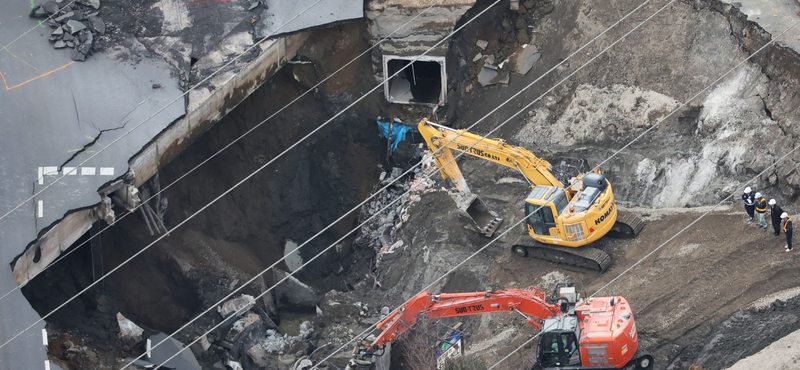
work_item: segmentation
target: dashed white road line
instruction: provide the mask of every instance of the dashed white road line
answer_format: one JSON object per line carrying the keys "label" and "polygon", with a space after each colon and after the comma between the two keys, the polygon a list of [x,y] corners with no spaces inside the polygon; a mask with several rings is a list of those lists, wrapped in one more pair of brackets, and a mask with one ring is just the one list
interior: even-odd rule
{"label": "dashed white road line", "polygon": [[96,168],[94,167],[82,167],[81,170],[81,175],[85,175],[83,176],[90,175],[95,175],[96,173]]}
{"label": "dashed white road line", "polygon": [[43,345],[46,346],[48,345],[47,332],[45,328],[43,328],[42,331],[42,335]]}
{"label": "dashed white road line", "polygon": [[114,167],[100,167],[100,175],[103,176],[113,176],[114,174]]}
{"label": "dashed white road line", "polygon": [[49,360],[45,360],[45,370],[50,370],[50,362]]}
{"label": "dashed white road line", "polygon": [[63,167],[62,169],[63,175],[77,175],[77,171],[75,167]]}
{"label": "dashed white road line", "polygon": [[37,203],[37,214],[38,218],[42,218],[43,216],[43,200],[39,200]]}

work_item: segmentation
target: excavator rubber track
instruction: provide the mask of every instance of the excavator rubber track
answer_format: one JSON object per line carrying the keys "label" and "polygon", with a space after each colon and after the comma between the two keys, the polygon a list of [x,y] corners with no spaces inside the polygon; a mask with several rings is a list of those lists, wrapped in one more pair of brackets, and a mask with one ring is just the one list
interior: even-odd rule
{"label": "excavator rubber track", "polygon": [[605,251],[587,246],[579,247],[567,247],[545,244],[534,241],[527,235],[523,235],[511,244],[512,250],[516,255],[523,257],[530,257],[557,263],[603,272],[610,266],[612,259]]}
{"label": "excavator rubber track", "polygon": [[612,228],[606,235],[615,238],[627,239],[636,237],[643,229],[645,225],[644,221],[635,214],[633,213],[619,210],[615,224]]}

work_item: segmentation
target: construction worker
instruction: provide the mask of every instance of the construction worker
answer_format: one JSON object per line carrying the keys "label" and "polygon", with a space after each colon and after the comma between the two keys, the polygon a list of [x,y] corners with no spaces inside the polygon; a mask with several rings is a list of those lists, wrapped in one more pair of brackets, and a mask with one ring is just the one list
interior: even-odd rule
{"label": "construction worker", "polygon": [[767,230],[768,226],[765,219],[765,215],[767,208],[767,202],[760,192],[757,192],[755,195],[756,204],[755,208],[756,214],[758,221],[758,227]]}
{"label": "construction worker", "polygon": [[781,213],[781,218],[783,221],[783,227],[784,233],[786,237],[787,243],[786,248],[786,252],[790,252],[792,249],[792,233],[793,229],[792,225],[792,221],[786,212]]}
{"label": "construction worker", "polygon": [[755,196],[750,187],[746,187],[743,194],[741,198],[744,202],[745,209],[749,217],[747,223],[752,225],[754,216],[755,204]]}
{"label": "construction worker", "polygon": [[774,236],[779,236],[781,227],[781,215],[783,212],[782,208],[776,204],[776,199],[771,199],[768,203],[771,209],[771,220],[774,231]]}

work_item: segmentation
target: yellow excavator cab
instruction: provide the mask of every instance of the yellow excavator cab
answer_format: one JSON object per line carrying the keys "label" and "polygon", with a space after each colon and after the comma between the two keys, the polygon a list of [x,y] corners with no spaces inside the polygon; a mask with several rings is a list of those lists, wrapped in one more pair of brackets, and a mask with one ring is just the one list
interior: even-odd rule
{"label": "yellow excavator cab", "polygon": [[484,235],[491,236],[503,220],[496,214],[490,211],[478,197],[471,192],[455,160],[452,149],[517,170],[528,181],[532,189],[526,200],[524,209],[528,234],[532,239],[543,244],[532,244],[519,240],[512,242],[512,251],[521,256],[530,256],[594,269],[603,270],[610,264],[610,258],[605,252],[585,246],[606,235],[629,237],[635,236],[642,230],[644,223],[631,213],[620,214],[615,204],[612,187],[599,170],[578,174],[571,180],[572,184],[565,184],[553,173],[549,162],[537,157],[527,149],[511,145],[500,139],[490,139],[461,130],[457,130],[422,119],[418,126],[419,131],[434,154],[434,158],[444,178],[450,178],[458,191],[453,197],[459,208],[466,212]]}

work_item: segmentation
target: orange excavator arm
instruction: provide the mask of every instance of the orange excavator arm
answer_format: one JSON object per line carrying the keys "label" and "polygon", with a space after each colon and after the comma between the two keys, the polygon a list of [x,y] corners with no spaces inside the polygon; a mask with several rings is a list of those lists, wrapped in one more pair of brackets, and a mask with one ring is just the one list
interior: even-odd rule
{"label": "orange excavator arm", "polygon": [[493,291],[466,293],[440,294],[436,295],[426,292],[419,294],[402,307],[391,313],[377,325],[377,329],[384,329],[369,347],[374,349],[380,348],[394,340],[413,325],[421,314],[434,318],[461,316],[487,313],[516,311],[524,316],[529,324],[540,330],[541,326],[536,320],[563,315],[559,305],[546,302],[545,294],[534,286],[527,289],[509,289]]}

